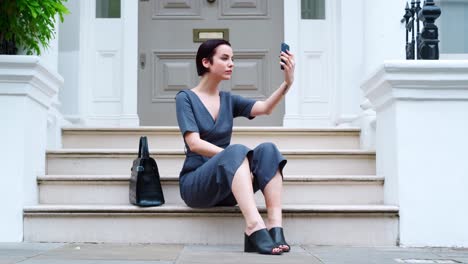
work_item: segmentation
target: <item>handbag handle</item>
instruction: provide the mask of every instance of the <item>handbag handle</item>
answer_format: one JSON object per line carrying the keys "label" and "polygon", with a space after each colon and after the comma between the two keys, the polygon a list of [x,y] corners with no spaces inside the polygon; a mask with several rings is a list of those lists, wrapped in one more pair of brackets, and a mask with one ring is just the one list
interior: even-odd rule
{"label": "handbag handle", "polygon": [[149,153],[148,146],[147,138],[146,136],[142,136],[141,138],[140,136],[139,149],[138,158],[147,158],[149,157]]}

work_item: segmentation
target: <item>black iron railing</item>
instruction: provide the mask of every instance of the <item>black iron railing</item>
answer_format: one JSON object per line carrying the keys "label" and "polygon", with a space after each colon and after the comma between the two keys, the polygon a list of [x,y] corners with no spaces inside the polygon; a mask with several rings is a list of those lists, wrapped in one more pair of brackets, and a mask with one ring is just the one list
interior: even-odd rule
{"label": "black iron railing", "polygon": [[[412,59],[435,60],[439,60],[438,29],[434,22],[441,15],[441,9],[435,5],[434,0],[425,0],[422,8],[420,0],[411,0],[411,7],[407,2],[405,10],[405,13],[401,22],[406,22],[406,59],[408,60]],[[423,28],[420,32],[420,23],[423,22]],[[411,32],[411,40],[408,38]]]}

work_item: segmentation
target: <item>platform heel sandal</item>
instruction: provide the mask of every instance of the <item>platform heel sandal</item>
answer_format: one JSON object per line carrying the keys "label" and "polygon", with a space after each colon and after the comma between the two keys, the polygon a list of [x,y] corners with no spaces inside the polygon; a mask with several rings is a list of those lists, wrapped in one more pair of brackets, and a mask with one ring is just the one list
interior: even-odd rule
{"label": "platform heel sandal", "polygon": [[[257,252],[261,254],[280,255],[282,254],[282,251],[276,244],[272,239],[266,228],[262,229],[256,231],[249,236],[245,235],[244,248],[244,252]],[[276,247],[280,250],[276,252],[273,251]]]}
{"label": "platform heel sandal", "polygon": [[[277,245],[278,247],[282,249],[283,252],[288,252],[290,251],[290,247],[289,245],[285,240],[283,229],[282,227],[274,227],[269,230],[269,233],[273,240]],[[287,246],[287,249],[286,249],[280,246]]]}

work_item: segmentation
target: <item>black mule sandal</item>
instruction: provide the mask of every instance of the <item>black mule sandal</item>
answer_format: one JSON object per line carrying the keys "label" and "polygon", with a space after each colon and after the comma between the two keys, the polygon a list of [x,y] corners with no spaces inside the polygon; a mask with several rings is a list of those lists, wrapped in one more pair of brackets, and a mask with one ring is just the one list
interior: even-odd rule
{"label": "black mule sandal", "polygon": [[[245,233],[244,250],[246,252],[257,252],[261,254],[279,255],[283,253],[280,248],[276,244],[272,239],[266,228],[262,229],[256,231],[249,236],[248,237]],[[280,249],[278,252],[272,251],[276,248]]]}
{"label": "black mule sandal", "polygon": [[[282,227],[274,227],[269,230],[269,233],[273,240],[277,245],[277,246],[281,248],[283,252],[288,252],[290,251],[290,247],[288,243],[285,240],[285,239]],[[280,246],[287,246],[287,249],[286,249]]]}

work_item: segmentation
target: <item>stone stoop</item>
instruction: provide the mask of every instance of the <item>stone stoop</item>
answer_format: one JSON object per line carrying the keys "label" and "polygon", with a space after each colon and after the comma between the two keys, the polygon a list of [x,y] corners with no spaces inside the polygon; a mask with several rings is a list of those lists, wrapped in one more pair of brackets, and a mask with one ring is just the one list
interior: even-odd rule
{"label": "stone stoop", "polygon": [[[305,150],[310,149],[359,149],[360,145],[360,130],[356,128],[328,128],[324,129],[312,128],[294,128],[272,127],[234,127],[231,144],[243,144],[252,148],[261,143],[266,142],[273,142],[277,145],[279,149],[301,149]],[[62,141],[64,149],[112,149],[116,148],[125,149],[138,149],[139,136],[147,136],[151,150],[183,149],[184,145],[182,137],[177,127],[139,127],[137,128],[63,128],[62,133]]]}
{"label": "stone stoop", "polygon": [[[383,178],[372,176],[346,175],[348,176],[333,175],[329,176],[285,176],[283,188],[283,204],[287,205],[332,204],[343,205],[364,204],[382,204],[383,192]],[[39,190],[39,200],[40,204],[58,205],[62,204],[77,205],[94,205],[98,204],[105,205],[111,204],[116,205],[128,205],[129,201],[128,195],[130,175],[47,175],[38,178]],[[170,205],[185,205],[180,196],[178,177],[173,177],[162,177],[161,181],[166,202]],[[257,192],[255,196],[258,205],[265,204],[262,192]]]}
{"label": "stone stoop", "polygon": [[[221,207],[205,209],[195,209],[177,205],[164,205],[160,207],[146,208],[140,208],[128,205],[124,206],[74,205],[40,205],[24,208],[25,226],[24,236],[26,241],[45,242],[92,242],[137,243],[213,244],[241,244],[243,240],[244,221],[238,207]],[[398,219],[398,208],[394,206],[375,205],[371,206],[307,205],[288,205],[283,207],[284,227],[289,243],[294,244],[325,245],[346,245],[361,246],[365,245],[382,246],[394,246],[397,239]],[[265,208],[260,207],[261,212],[265,218],[266,212]]]}
{"label": "stone stoop", "polygon": [[[243,219],[238,207],[220,207],[205,209],[194,209],[186,207],[179,195],[178,176],[184,159],[183,142],[179,130],[174,127],[143,127],[139,128],[63,128],[63,149],[47,151],[46,175],[38,175],[39,205],[24,207],[24,240],[34,242],[107,242],[221,244],[239,244],[243,242]],[[251,128],[241,127],[234,129],[232,143],[242,143],[252,148],[263,142],[274,142],[288,160],[284,172],[283,209],[285,230],[289,241],[294,244],[379,246],[398,245],[398,207],[383,204],[383,189],[384,179],[375,175],[375,152],[359,149],[359,128],[295,129],[272,127]],[[160,207],[141,208],[130,205],[128,201],[128,184],[132,162],[137,156],[138,140],[141,135],[148,136],[151,156],[157,161],[167,204]],[[264,201],[260,191],[256,193],[256,201],[265,217]]]}

